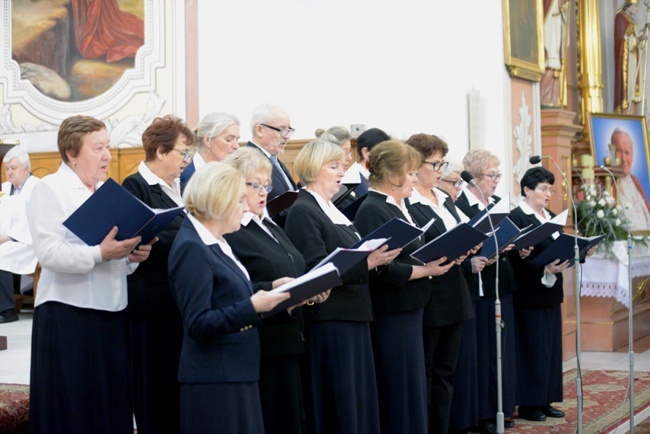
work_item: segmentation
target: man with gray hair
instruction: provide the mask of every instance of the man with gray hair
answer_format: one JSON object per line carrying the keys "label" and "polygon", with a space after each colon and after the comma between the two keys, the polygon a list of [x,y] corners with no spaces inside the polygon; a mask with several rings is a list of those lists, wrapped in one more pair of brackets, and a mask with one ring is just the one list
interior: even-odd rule
{"label": "man with gray hair", "polygon": [[0,197],[0,323],[12,322],[19,319],[15,309],[14,292],[14,275],[32,274],[35,270],[37,265],[36,255],[32,247],[32,241],[27,222],[25,206],[33,188],[40,180],[30,173],[31,166],[28,153],[20,147],[14,147],[3,157],[7,181],[2,184],[2,197]]}
{"label": "man with gray hair", "polygon": [[[277,157],[284,152],[287,142],[295,130],[291,127],[288,113],[280,107],[272,104],[262,104],[254,110],[251,121],[251,139],[246,145],[257,149],[269,158],[272,164],[272,190],[268,195],[267,200],[269,201],[289,190],[296,190],[297,186],[288,169]],[[283,226],[286,215],[286,210],[274,218],[278,225]]]}
{"label": "man with gray hair", "polygon": [[623,176],[619,178],[618,184],[619,190],[617,193],[619,202],[624,208],[624,216],[630,221],[630,230],[646,230],[650,229],[650,206],[646,195],[640,182],[631,172],[634,155],[634,149],[632,139],[628,133],[622,129],[616,128],[612,134],[610,142],[615,147],[616,155],[620,160],[623,172]]}

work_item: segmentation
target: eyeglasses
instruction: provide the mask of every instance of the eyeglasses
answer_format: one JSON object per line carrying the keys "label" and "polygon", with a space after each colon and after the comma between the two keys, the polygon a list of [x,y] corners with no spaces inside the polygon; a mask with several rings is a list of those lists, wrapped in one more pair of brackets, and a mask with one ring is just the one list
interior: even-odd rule
{"label": "eyeglasses", "polygon": [[291,127],[286,127],[279,129],[281,128],[274,127],[263,123],[259,125],[261,125],[268,128],[276,131],[280,133],[281,138],[286,138],[293,134],[295,131],[295,129]]}
{"label": "eyeglasses", "polygon": [[455,189],[459,189],[464,185],[464,181],[462,180],[454,180],[442,179],[440,180],[448,183],[452,185]]}
{"label": "eyeglasses", "polygon": [[502,177],[502,173],[499,173],[495,174],[480,174],[483,176],[490,178],[490,180],[494,182],[498,182],[501,178]]}
{"label": "eyeglasses", "polygon": [[431,162],[423,161],[424,164],[428,164],[432,166],[434,171],[439,172],[444,172],[448,166],[450,162]]}
{"label": "eyeglasses", "polygon": [[544,194],[548,193],[549,191],[553,196],[556,192],[557,191],[552,188],[547,186],[539,186],[534,189],[537,190],[538,190]]}
{"label": "eyeglasses", "polygon": [[273,186],[268,184],[265,185],[260,183],[246,182],[245,181],[245,185],[250,187],[254,190],[258,192],[262,192],[260,191],[262,190],[266,191],[267,194],[271,192],[273,188]]}
{"label": "eyeglasses", "polygon": [[174,148],[171,149],[178,152],[183,156],[183,161],[186,162],[188,162],[192,160],[194,155],[192,151],[186,150],[181,150]]}

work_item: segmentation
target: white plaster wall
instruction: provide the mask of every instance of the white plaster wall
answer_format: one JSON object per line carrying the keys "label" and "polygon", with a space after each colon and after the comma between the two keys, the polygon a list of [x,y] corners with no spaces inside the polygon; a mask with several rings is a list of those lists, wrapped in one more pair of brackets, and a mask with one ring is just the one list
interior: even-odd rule
{"label": "white plaster wall", "polygon": [[316,129],[337,125],[365,124],[366,128],[379,127],[398,139],[405,139],[413,133],[426,132],[443,136],[451,144],[449,159],[460,160],[468,149],[468,91],[473,88],[480,92],[483,124],[481,131],[483,145],[504,159],[505,116],[509,109],[504,93],[509,81],[503,60],[502,9],[500,0],[469,0],[465,2],[425,2],[413,0],[394,2],[327,0],[261,0],[217,2],[209,0],[198,0],[199,20],[199,109],[201,117],[212,111],[228,111],[237,115],[242,123],[242,139],[250,138],[250,113],[260,103],[269,102],[284,106],[289,112],[296,139],[312,138]]}

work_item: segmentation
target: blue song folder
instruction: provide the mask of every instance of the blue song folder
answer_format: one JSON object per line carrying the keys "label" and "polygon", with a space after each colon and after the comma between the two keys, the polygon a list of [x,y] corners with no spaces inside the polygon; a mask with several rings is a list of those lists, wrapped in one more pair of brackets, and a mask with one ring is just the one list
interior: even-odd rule
{"label": "blue song folder", "polygon": [[495,229],[501,221],[508,216],[510,209],[509,199],[505,198],[495,204],[490,204],[487,209],[484,209],[471,218],[468,224],[485,233],[488,233],[492,231],[490,221],[487,217],[488,211],[493,225]]}
{"label": "blue song folder", "polygon": [[[560,262],[571,260],[575,257],[574,247],[576,242],[573,235],[563,233],[536,256],[530,260],[533,264],[545,266],[559,258]],[[605,234],[591,237],[577,237],[579,256],[580,261],[584,261],[587,251],[592,247],[598,244],[601,240],[605,238]],[[570,267],[575,264],[571,261]]]}
{"label": "blue song folder", "polygon": [[[498,245],[499,252],[513,242],[518,237],[529,229],[533,225],[529,225],[524,228],[520,229],[508,218],[506,216],[495,229],[495,233]],[[486,257],[487,259],[491,259],[496,256],[495,242],[494,237],[490,236],[490,238],[485,241],[479,254],[480,255]]]}
{"label": "blue song folder", "polygon": [[485,240],[489,236],[466,223],[460,223],[453,228],[443,233],[412,253],[411,256],[423,263],[427,263],[438,259],[442,257],[448,257],[443,266],[457,259]]}
{"label": "blue song folder", "polygon": [[403,248],[424,233],[433,222],[433,220],[422,228],[419,228],[399,218],[395,217],[390,220],[366,236],[352,247],[354,249],[359,248],[361,245],[370,240],[383,238],[388,240],[384,243],[389,245],[388,250],[392,250],[398,248]]}
{"label": "blue song folder", "polygon": [[172,221],[183,210],[182,206],[166,209],[153,209],[137,198],[111,178],[105,182],[69,217],[62,224],[76,235],[89,246],[99,245],[115,225],[119,229],[116,239],[121,241],[141,235],[143,245],[150,241]]}

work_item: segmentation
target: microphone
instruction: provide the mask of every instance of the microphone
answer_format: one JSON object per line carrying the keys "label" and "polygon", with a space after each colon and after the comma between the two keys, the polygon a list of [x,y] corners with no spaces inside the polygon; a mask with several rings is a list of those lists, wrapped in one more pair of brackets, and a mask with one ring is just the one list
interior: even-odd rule
{"label": "microphone", "polygon": [[[577,409],[577,432],[582,434],[583,406],[582,377],[580,364],[581,350],[581,341],[580,290],[580,284],[581,280],[580,275],[579,258],[578,235],[577,208],[572,196],[573,195],[569,195],[573,210],[574,226],[574,261],[575,279],[574,283],[575,287],[576,311],[576,352],[577,366],[576,387]],[[532,165],[540,163],[542,159],[548,159],[553,163],[557,170],[563,178],[567,186],[571,185],[566,176],[559,166],[551,156],[541,156],[538,155],[530,157],[529,161]]]}
{"label": "microphone", "polygon": [[[497,433],[504,433],[503,393],[502,384],[502,362],[501,339],[502,328],[504,328],[504,324],[502,320],[501,303],[499,296],[499,250],[498,241],[491,217],[487,205],[485,205],[485,209],[495,245],[495,293],[496,297],[495,302],[496,347],[497,369],[497,412],[496,417]],[[466,170],[461,172],[461,178],[470,185],[473,185],[481,196],[484,204],[487,204],[487,200],[479,187],[476,183],[472,174]]]}
{"label": "microphone", "polygon": [[461,173],[461,177],[467,184],[473,183],[473,175],[467,171],[465,170],[464,169]]}
{"label": "microphone", "polygon": [[[629,402],[630,406],[630,414],[634,416],[634,352],[633,345],[634,341],[633,334],[633,316],[632,277],[632,258],[631,254],[632,250],[632,241],[629,221],[625,212],[625,207],[621,207],[623,211],[623,214],[628,221],[627,228],[627,244],[628,266],[628,283],[629,305],[628,326],[629,372],[629,382],[630,398]],[[618,197],[619,189],[616,178],[612,172],[604,165],[598,166],[610,175],[614,183]]]}

